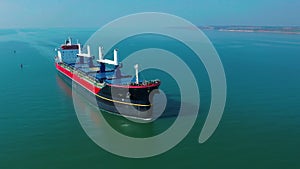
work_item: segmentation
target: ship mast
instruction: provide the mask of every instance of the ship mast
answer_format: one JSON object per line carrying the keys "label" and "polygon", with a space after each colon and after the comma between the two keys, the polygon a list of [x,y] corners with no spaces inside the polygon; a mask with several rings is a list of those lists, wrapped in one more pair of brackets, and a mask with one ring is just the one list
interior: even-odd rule
{"label": "ship mast", "polygon": [[87,47],[87,53],[81,53],[81,47],[78,54],[76,55],[80,57],[85,57],[89,58],[92,57],[91,54],[90,50],[90,46],[88,44]]}
{"label": "ship mast", "polygon": [[103,47],[99,47],[99,60],[97,60],[97,62],[102,63],[109,64],[113,65],[118,66],[119,62],[118,64],[118,50],[116,49],[114,49],[113,55],[114,53],[114,58],[113,60],[105,59],[104,60],[103,51]]}
{"label": "ship mast", "polygon": [[138,64],[134,65],[136,76],[136,84],[139,84],[139,80],[138,71]]}

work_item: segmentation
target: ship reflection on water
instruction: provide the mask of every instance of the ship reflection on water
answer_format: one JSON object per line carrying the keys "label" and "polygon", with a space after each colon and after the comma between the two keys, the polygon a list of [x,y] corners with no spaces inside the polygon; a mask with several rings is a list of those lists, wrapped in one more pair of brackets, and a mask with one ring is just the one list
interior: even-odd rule
{"label": "ship reflection on water", "polygon": [[74,105],[78,119],[82,126],[90,137],[105,137],[106,134],[110,135],[111,130],[106,130],[107,128],[106,123],[108,123],[114,130],[127,136],[136,137],[148,137],[153,135],[153,123],[144,124],[131,121],[121,116],[118,116],[97,108],[97,107],[79,93],[73,90],[73,99]]}
{"label": "ship reflection on water", "polygon": [[64,80],[62,76],[59,74],[56,75],[56,80],[59,87],[63,90],[65,94],[71,98],[72,96],[72,92],[71,88],[68,84],[67,85],[68,81]]}

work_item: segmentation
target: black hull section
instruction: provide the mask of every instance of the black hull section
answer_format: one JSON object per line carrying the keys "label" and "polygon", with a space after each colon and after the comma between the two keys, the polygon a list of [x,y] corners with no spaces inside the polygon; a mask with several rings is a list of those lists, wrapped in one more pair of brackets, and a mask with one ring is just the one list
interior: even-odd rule
{"label": "black hull section", "polygon": [[73,88],[72,85],[72,79],[71,79],[58,71],[58,73],[73,89],[78,93],[82,95],[95,106],[99,107],[101,109],[113,114],[117,115],[121,115],[120,112],[121,112],[123,116],[134,119],[142,120],[147,121],[152,120],[152,113],[151,104],[149,100],[149,94],[154,90],[158,88],[158,86],[154,87],[134,89],[120,88],[115,88],[107,85],[101,89],[97,96],[93,93],[92,93],[80,85],[73,81]]}
{"label": "black hull section", "polygon": [[[106,110],[109,110],[117,113],[122,112],[122,115],[134,117],[138,118],[142,118],[151,119],[152,113],[151,104],[149,99],[153,99],[151,97],[149,98],[150,93],[154,90],[158,88],[158,86],[146,88],[137,88],[139,89],[131,88],[130,89],[126,88],[113,87],[107,85],[107,86],[103,87],[99,93],[97,94],[102,97],[96,97],[98,102],[98,105]],[[106,98],[108,99],[103,99]]]}

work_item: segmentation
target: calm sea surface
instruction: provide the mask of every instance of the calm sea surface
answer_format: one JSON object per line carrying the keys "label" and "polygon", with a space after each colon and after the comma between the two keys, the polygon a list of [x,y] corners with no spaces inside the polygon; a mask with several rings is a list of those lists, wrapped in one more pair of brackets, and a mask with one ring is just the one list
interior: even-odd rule
{"label": "calm sea surface", "polygon": [[[300,35],[262,33],[246,33],[207,31],[205,32],[214,45],[220,56],[225,70],[227,81],[227,102],[223,117],[217,129],[211,138],[203,144],[198,143],[198,137],[206,117],[210,104],[210,89],[209,79],[204,67],[200,61],[187,59],[187,55],[194,55],[185,46],[171,39],[150,35],[139,37],[133,37],[118,44],[119,51],[122,59],[134,51],[148,47],[158,47],[172,51],[186,61],[197,74],[196,79],[200,88],[201,102],[199,114],[196,124],[184,140],[174,148],[163,154],[151,158],[141,159],[132,159],[116,156],[104,150],[95,144],[87,135],[82,128],[77,118],[73,103],[71,86],[58,76],[53,63],[54,49],[60,45],[66,37],[71,36],[84,43],[97,29],[1,29],[0,34],[0,94],[0,169],[10,169],[70,168],[74,169],[91,168],[185,168],[300,168],[300,63]],[[177,104],[180,98],[178,86],[174,85],[174,80],[166,74],[149,72],[145,71],[143,76],[153,78],[157,77],[163,81],[161,88],[171,100],[166,111],[167,116],[148,126],[131,123],[119,117],[107,115],[106,120],[118,131],[131,136],[146,137],[160,133],[169,127],[175,119]],[[90,116],[95,123],[101,123],[104,119],[99,119],[96,112]],[[22,62],[24,69],[19,69]]]}

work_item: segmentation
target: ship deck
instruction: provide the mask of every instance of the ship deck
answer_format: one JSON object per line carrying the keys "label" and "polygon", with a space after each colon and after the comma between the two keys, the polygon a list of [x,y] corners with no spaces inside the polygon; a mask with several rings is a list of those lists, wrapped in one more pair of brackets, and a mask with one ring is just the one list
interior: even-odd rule
{"label": "ship deck", "polygon": [[118,77],[116,71],[117,70],[111,69],[112,70],[107,70],[104,72],[100,72],[100,66],[95,66],[91,67],[87,64],[72,64],[60,63],[72,70],[77,72],[83,76],[86,76],[88,80],[89,79],[98,83],[101,84],[104,82],[109,85],[112,86],[126,88],[130,87],[131,88],[143,88],[159,86],[160,82],[156,80],[147,81],[145,80],[139,81],[139,85],[135,83],[135,77],[134,77],[130,75],[123,75],[120,73]]}
{"label": "ship deck", "polygon": [[112,70],[107,70],[104,72],[100,72],[100,70],[99,66],[89,67],[89,65],[87,64],[68,64],[62,63],[64,64],[72,69],[73,69],[93,79],[96,79],[101,82],[104,81],[109,84],[126,85],[128,85],[132,83],[136,79],[132,79],[132,76],[130,75],[121,75],[120,77],[116,77],[116,75],[115,70],[111,69]]}

